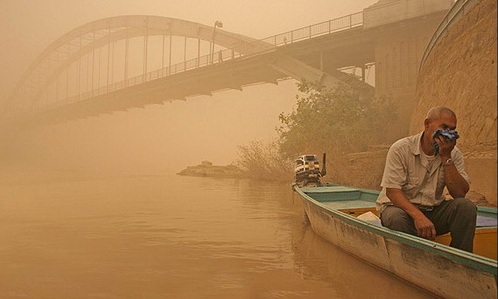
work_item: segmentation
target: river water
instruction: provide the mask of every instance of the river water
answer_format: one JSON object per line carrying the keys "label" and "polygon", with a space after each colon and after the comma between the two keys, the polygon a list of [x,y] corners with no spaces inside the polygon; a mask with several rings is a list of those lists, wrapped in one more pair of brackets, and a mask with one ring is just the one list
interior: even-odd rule
{"label": "river water", "polygon": [[431,295],[388,274],[340,251],[313,233],[306,219],[298,197],[292,191],[289,185],[244,180],[184,177],[173,175],[150,175],[66,176],[41,173],[34,177],[23,174],[0,176],[0,298],[232,298],[431,298]]}

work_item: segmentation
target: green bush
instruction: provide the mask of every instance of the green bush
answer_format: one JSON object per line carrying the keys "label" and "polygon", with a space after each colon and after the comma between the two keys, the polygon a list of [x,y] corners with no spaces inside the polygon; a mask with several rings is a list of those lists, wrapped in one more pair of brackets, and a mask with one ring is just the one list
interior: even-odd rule
{"label": "green bush", "polygon": [[375,99],[370,93],[366,93],[359,89],[354,89],[347,84],[342,82],[332,89],[325,88],[315,83],[305,82],[297,84],[301,94],[296,96],[297,104],[296,108],[289,114],[281,113],[279,117],[282,126],[278,127],[281,156],[291,158],[303,154],[314,153],[318,154],[324,151],[330,151],[338,154],[342,154],[366,150],[371,145],[383,141],[384,134],[389,127],[393,125],[396,118],[393,106],[388,99]]}
{"label": "green bush", "polygon": [[324,88],[316,83],[304,82],[297,84],[300,94],[296,95],[296,108],[288,114],[283,113],[279,115],[280,125],[277,129],[278,139],[265,144],[261,141],[253,141],[248,145],[239,147],[239,159],[237,163],[251,178],[274,180],[290,180],[293,176],[293,162],[296,157],[305,154],[316,154],[320,156],[323,152],[329,153],[330,161],[336,166],[344,164],[342,157],[346,154],[363,151],[372,145],[386,142],[385,138],[390,129],[395,125],[396,113],[390,100],[385,98],[377,99],[373,97],[372,89],[354,88],[344,82],[331,89]]}

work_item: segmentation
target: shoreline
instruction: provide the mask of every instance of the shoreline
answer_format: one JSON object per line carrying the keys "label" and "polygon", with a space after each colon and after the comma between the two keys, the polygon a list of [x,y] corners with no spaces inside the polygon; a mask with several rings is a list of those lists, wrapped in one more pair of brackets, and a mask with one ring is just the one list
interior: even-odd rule
{"label": "shoreline", "polygon": [[234,165],[224,165],[226,166],[213,165],[213,163],[208,161],[203,161],[199,164],[194,166],[188,166],[184,169],[175,174],[184,176],[205,177],[213,177],[236,178],[247,178],[248,176],[238,167]]}

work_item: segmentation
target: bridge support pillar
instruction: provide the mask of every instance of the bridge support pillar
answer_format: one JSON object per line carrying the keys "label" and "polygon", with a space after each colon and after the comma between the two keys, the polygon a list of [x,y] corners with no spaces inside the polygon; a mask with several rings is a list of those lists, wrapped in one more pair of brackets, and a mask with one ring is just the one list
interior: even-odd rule
{"label": "bridge support pillar", "polygon": [[[385,26],[383,32],[376,37],[374,49],[375,55],[375,97],[390,97],[395,103],[399,115],[398,120],[399,124],[397,132],[392,132],[391,139],[395,139],[408,135],[409,131],[411,116],[416,105],[415,89],[418,73],[418,69],[424,50],[434,31],[451,4],[440,0],[431,2],[424,0],[409,3],[404,1],[387,1],[372,6],[364,10],[365,27]],[[401,8],[400,3],[407,4],[402,8],[408,10],[404,13],[413,17],[411,19],[401,20],[395,12]],[[386,20],[389,15],[393,20]],[[426,2],[426,6],[421,5]]]}

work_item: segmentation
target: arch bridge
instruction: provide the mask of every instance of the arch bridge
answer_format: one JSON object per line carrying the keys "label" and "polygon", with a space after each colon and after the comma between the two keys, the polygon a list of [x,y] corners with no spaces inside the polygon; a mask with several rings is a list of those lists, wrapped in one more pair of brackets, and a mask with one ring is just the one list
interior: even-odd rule
{"label": "arch bridge", "polygon": [[[279,80],[293,78],[298,80],[317,81],[326,86],[331,86],[339,80],[347,79],[349,83],[372,93],[374,88],[364,83],[365,69],[376,63],[376,90],[396,90],[396,80],[405,80],[407,85],[413,86],[413,74],[394,74],[401,65],[408,69],[416,69],[417,54],[408,48],[406,57],[402,57],[401,46],[395,45],[395,49],[385,50],[383,45],[390,34],[406,37],[406,32],[422,26],[435,28],[437,20],[441,19],[448,7],[433,6],[437,3],[449,1],[431,1],[434,10],[427,11],[428,4],[422,4],[424,11],[398,19],[389,20],[389,24],[381,24],[387,19],[382,15],[392,9],[397,17],[399,1],[393,1],[388,5],[381,2],[361,12],[258,40],[223,30],[221,22],[217,22],[212,26],[167,17],[134,15],[113,17],[95,21],[79,27],[65,34],[46,48],[27,70],[4,105],[0,117],[4,121],[14,121],[19,124],[28,123],[57,122],[153,104],[157,104],[198,95],[209,95],[213,92],[229,89],[240,89],[244,86],[261,83],[275,83]],[[353,79],[340,70],[344,68],[361,69],[360,74]],[[404,44],[410,47],[410,40]]]}
{"label": "arch bridge", "polygon": [[246,85],[269,82],[274,83],[280,79],[292,77],[326,81],[327,74],[316,70],[289,56],[285,62],[269,62],[254,58],[273,51],[278,47],[316,36],[361,25],[361,13],[260,40],[222,30],[218,21],[213,27],[178,19],[154,16],[123,16],[108,18],[86,24],[67,33],[47,47],[31,65],[18,84],[4,107],[3,114],[4,119],[27,119],[50,118],[57,114],[56,120],[69,119],[136,107],[199,95],[209,95],[214,91],[226,89],[240,89]]}

